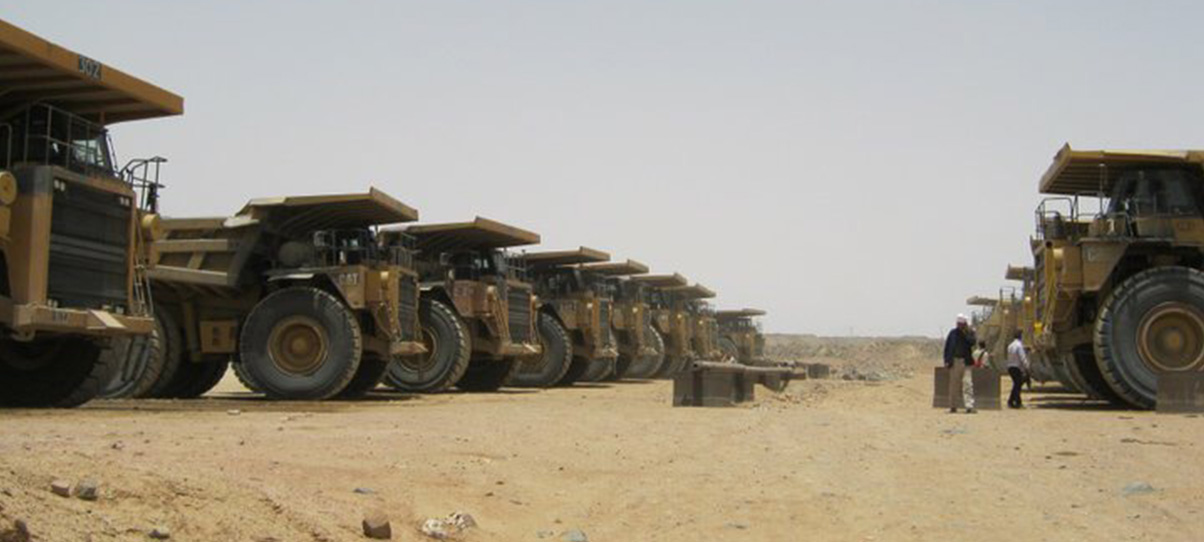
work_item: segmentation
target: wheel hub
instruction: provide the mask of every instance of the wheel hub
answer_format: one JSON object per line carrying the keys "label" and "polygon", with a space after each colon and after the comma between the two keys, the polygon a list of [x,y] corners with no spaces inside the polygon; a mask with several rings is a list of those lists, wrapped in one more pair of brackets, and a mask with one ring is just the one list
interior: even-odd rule
{"label": "wheel hub", "polygon": [[1167,372],[1189,371],[1198,368],[1204,361],[1204,314],[1194,307],[1178,302],[1169,302],[1156,307],[1143,318],[1138,329],[1138,350],[1143,362],[1155,369]]}
{"label": "wheel hub", "polygon": [[269,354],[276,367],[287,373],[297,375],[308,375],[313,373],[324,364],[328,355],[328,338],[323,327],[316,320],[303,316],[294,316],[282,320],[274,326],[269,338]]}

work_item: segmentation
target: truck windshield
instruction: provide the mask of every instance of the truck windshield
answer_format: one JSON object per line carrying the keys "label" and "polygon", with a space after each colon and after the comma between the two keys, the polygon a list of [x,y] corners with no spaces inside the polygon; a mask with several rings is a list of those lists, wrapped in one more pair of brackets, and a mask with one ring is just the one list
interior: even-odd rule
{"label": "truck windshield", "polygon": [[1171,215],[1197,215],[1199,211],[1201,180],[1199,175],[1187,170],[1175,168],[1164,168],[1160,169],[1145,169],[1124,171],[1113,186],[1109,201],[1108,210],[1110,214],[1124,214],[1132,216]]}
{"label": "truck windshield", "polygon": [[3,167],[12,167],[20,163],[59,166],[78,173],[96,175],[115,176],[107,130],[102,126],[66,111],[46,104],[36,104],[4,120],[0,133],[0,160],[4,161]]}

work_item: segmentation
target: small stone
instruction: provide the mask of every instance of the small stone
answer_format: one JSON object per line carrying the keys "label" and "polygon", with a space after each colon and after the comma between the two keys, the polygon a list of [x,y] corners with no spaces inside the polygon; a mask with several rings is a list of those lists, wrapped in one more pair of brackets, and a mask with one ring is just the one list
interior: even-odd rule
{"label": "small stone", "polygon": [[370,488],[358,487],[353,490],[354,493],[359,494],[363,494],[367,495],[376,493],[376,491]]}
{"label": "small stone", "polygon": [[171,538],[171,534],[169,529],[163,526],[155,526],[148,534],[149,537],[156,540],[166,540]]}
{"label": "small stone", "polygon": [[1154,487],[1148,483],[1144,482],[1135,482],[1129,484],[1123,488],[1122,493],[1126,497],[1135,495],[1151,493],[1155,491]]}
{"label": "small stone", "polygon": [[24,520],[15,519],[11,528],[0,530],[0,542],[31,542],[32,537]]}
{"label": "small stone", "polygon": [[582,531],[578,529],[573,529],[562,534],[561,538],[566,542],[588,542],[588,536]]}
{"label": "small stone", "polygon": [[543,539],[555,536],[555,534],[553,531],[541,530],[536,533],[537,538]]}
{"label": "small stone", "polygon": [[124,449],[124,444],[120,441],[119,441],[112,443],[110,446],[111,449],[120,451]]}
{"label": "small stone", "polygon": [[97,482],[90,480],[82,480],[75,486],[75,496],[81,500],[92,501],[98,500],[99,490]]}
{"label": "small stone", "polygon": [[470,528],[474,528],[478,525],[473,516],[465,512],[456,511],[448,518],[456,528],[461,531],[466,530]]}
{"label": "small stone", "polygon": [[241,414],[241,411],[237,409],[229,409],[231,410],[227,410],[227,414],[231,416],[236,416]]}
{"label": "small stone", "polygon": [[363,531],[365,536],[370,539],[387,540],[392,538],[391,525],[387,517],[383,513],[375,512],[365,517],[362,522]]}
{"label": "small stone", "polygon": [[746,523],[736,522],[730,522],[725,525],[729,528],[740,530],[744,530],[748,528],[748,526]]}
{"label": "small stone", "polygon": [[51,483],[51,492],[62,497],[71,497],[71,482],[64,480],[56,480]]}

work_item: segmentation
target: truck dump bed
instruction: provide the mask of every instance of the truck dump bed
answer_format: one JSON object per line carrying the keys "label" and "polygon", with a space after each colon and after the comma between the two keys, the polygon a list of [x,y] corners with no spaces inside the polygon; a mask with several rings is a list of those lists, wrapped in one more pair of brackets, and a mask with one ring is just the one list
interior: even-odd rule
{"label": "truck dump bed", "polygon": [[1204,163],[1204,151],[1196,150],[1098,150],[1092,151],[1074,150],[1067,144],[1060,149],[1050,167],[1042,177],[1039,186],[1040,192],[1045,194],[1076,195],[1102,192],[1106,194],[1111,193],[1110,182],[1118,177],[1114,171],[1109,175],[1107,170],[1112,170],[1155,165],[1181,165],[1198,167]]}
{"label": "truck dump bed", "polygon": [[644,284],[656,288],[676,288],[688,286],[688,280],[680,274],[675,273],[671,275],[643,275],[631,277],[631,281]]}
{"label": "truck dump bed", "polygon": [[109,124],[124,121],[178,115],[183,113],[183,98],[170,92],[34,35],[0,19],[0,76],[5,92],[0,93],[0,113],[41,101],[48,102],[99,124]]}
{"label": "truck dump bed", "polygon": [[415,221],[418,217],[418,212],[375,188],[366,193],[317,196],[300,196],[251,200],[236,216],[211,218],[167,218],[162,221],[166,236],[153,244],[153,266],[148,275],[158,284],[177,287],[218,288],[233,288],[241,284],[243,268],[255,250],[262,234],[267,230],[275,235],[300,238],[315,230],[355,228]]}
{"label": "truck dump bed", "polygon": [[642,275],[649,272],[649,267],[643,263],[629,259],[623,262],[588,264],[582,265],[582,269],[592,272],[599,275],[614,277],[637,275]]}
{"label": "truck dump bed", "polygon": [[766,311],[758,309],[744,308],[745,309],[723,310],[715,311],[715,317],[720,320],[757,317],[767,315]]}
{"label": "truck dump bed", "polygon": [[700,284],[670,288],[666,288],[666,291],[686,299],[704,299],[716,297],[716,293],[708,288]]}
{"label": "truck dump bed", "polygon": [[446,252],[460,250],[475,250],[498,249],[510,247],[538,244],[541,239],[539,234],[478,216],[473,221],[467,222],[416,225],[406,228],[405,232],[413,237],[419,250],[425,252]]}
{"label": "truck dump bed", "polygon": [[605,262],[609,261],[611,255],[602,251],[585,247],[579,247],[578,249],[572,250],[533,252],[528,252],[523,255],[526,264],[530,267],[546,268]]}

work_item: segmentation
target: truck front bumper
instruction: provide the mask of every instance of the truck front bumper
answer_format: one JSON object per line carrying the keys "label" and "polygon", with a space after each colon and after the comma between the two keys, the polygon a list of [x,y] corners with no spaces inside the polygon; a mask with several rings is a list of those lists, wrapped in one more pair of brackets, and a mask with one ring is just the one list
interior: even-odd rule
{"label": "truck front bumper", "polygon": [[55,308],[43,305],[27,304],[17,305],[6,299],[0,299],[0,322],[18,334],[32,334],[41,332],[104,336],[145,335],[151,333],[154,326],[153,317],[141,317],[117,314],[100,310]]}

